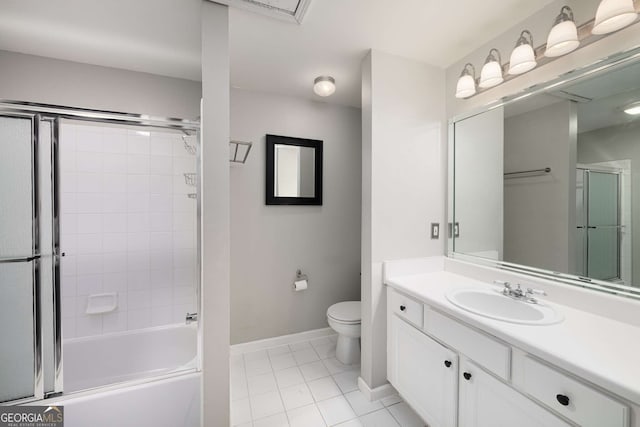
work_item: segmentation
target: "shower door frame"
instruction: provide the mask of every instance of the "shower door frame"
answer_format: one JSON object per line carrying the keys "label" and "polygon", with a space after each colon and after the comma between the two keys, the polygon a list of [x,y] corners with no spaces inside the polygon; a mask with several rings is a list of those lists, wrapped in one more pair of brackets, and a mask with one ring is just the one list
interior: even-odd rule
{"label": "shower door frame", "polygon": [[[24,404],[64,395],[63,379],[62,323],[61,302],[61,277],[60,260],[63,255],[60,251],[60,220],[59,216],[60,198],[59,179],[60,175],[59,142],[61,119],[165,129],[196,133],[198,137],[196,160],[198,176],[196,190],[197,195],[196,222],[197,245],[196,256],[196,294],[198,315],[201,310],[201,195],[201,174],[200,165],[201,159],[200,122],[192,120],[160,117],[143,114],[128,113],[21,101],[0,99],[0,115],[31,119],[32,141],[33,246],[34,280],[33,284],[34,354],[34,396],[4,402],[0,402],[0,406]],[[44,350],[42,329],[41,284],[39,278],[39,217],[39,211],[38,154],[41,122],[51,122],[51,197],[52,205],[52,237],[53,293],[52,297],[54,345],[53,349],[54,383],[53,391],[45,392],[43,365]],[[201,371],[201,322],[197,323],[197,371]],[[156,378],[152,377],[148,381],[152,381]]]}
{"label": "shower door frame", "polygon": [[622,281],[622,270],[621,266],[622,254],[622,241],[621,237],[622,227],[622,171],[604,168],[600,168],[588,165],[578,165],[576,168],[584,173],[583,192],[583,206],[585,218],[584,228],[585,236],[584,261],[584,265],[586,276],[589,277],[589,244],[590,240],[589,235],[589,222],[590,214],[589,209],[590,191],[590,182],[589,178],[591,172],[614,175],[617,175],[617,234],[617,250],[616,271],[617,277],[613,279],[598,279],[606,281],[617,280]]}
{"label": "shower door frame", "polygon": [[39,132],[42,119],[39,113],[0,109],[0,116],[19,119],[26,119],[30,121],[31,137],[30,145],[31,157],[30,165],[31,169],[31,223],[31,255],[5,258],[0,259],[0,263],[4,264],[13,263],[31,262],[32,284],[33,354],[34,358],[33,375],[33,395],[26,397],[0,403],[0,405],[11,404],[20,404],[44,398],[43,361],[41,302],[40,261],[39,220],[40,216],[39,207],[39,172],[38,168],[39,150]]}

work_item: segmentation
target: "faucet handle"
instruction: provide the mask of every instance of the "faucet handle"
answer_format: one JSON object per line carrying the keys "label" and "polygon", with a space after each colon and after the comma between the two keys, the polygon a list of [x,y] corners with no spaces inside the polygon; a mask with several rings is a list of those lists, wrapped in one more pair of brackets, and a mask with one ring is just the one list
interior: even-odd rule
{"label": "faucet handle", "polygon": [[494,280],[494,282],[493,283],[497,285],[502,286],[507,289],[511,289],[511,285],[509,282],[505,281],[498,280]]}
{"label": "faucet handle", "polygon": [[494,284],[501,286],[504,288],[500,291],[503,295],[507,296],[511,295],[512,291],[512,287],[510,283],[506,281],[496,280],[494,280]]}

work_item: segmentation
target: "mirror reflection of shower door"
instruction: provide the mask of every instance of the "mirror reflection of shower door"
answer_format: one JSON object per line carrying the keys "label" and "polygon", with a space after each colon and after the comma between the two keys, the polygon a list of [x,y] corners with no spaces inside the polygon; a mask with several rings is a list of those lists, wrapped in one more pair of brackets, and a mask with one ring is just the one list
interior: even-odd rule
{"label": "mirror reflection of shower door", "polygon": [[27,116],[0,116],[0,335],[3,343],[0,349],[0,403],[37,396],[37,383],[40,379],[39,338],[36,311],[38,304],[38,256],[34,165],[35,147],[34,131],[35,118]]}
{"label": "mirror reflection of shower door", "polygon": [[603,172],[587,171],[586,176],[587,181],[586,190],[587,198],[586,202],[587,212],[587,260],[586,264],[588,277],[603,280],[620,280],[620,174]]}

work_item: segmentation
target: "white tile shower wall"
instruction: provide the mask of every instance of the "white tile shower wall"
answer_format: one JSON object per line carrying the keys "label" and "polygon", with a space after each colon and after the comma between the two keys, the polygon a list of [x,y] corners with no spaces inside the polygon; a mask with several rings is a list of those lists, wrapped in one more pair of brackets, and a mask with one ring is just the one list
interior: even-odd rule
{"label": "white tile shower wall", "polygon": [[[186,312],[196,311],[196,201],[186,196],[196,189],[187,185],[183,173],[195,173],[196,159],[184,149],[181,135],[168,132],[144,132],[116,127],[62,124],[60,142],[61,198],[60,217],[62,262],[63,326],[64,339],[184,322]],[[109,314],[86,315],[88,295],[114,292],[118,294],[118,308]]]}

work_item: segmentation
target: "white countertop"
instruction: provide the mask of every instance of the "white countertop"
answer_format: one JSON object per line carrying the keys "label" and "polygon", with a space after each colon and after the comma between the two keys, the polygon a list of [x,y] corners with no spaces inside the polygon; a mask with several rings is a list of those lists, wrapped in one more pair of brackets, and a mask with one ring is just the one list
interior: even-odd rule
{"label": "white countertop", "polygon": [[526,325],[509,323],[480,316],[457,307],[447,300],[446,294],[449,290],[474,287],[495,288],[495,286],[467,277],[443,271],[411,275],[400,275],[386,278],[386,284],[435,308],[529,353],[549,362],[628,400],[636,404],[640,404],[640,327],[631,325],[562,305],[552,303],[540,298],[546,304],[553,307],[566,318],[560,323],[549,325]]}

